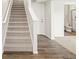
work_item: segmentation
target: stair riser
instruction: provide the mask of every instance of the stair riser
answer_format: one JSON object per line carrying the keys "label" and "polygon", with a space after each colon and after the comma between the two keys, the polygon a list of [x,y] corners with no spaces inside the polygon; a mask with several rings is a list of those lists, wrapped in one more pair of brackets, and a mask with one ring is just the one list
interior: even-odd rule
{"label": "stair riser", "polygon": [[10,40],[11,41],[6,40],[6,44],[15,44],[13,43],[18,44],[18,43],[21,44],[25,43],[26,45],[26,43],[29,44],[32,42],[25,40],[26,41],[22,40],[16,40],[18,41],[14,40],[16,41]]}
{"label": "stair riser", "polygon": [[18,19],[10,19],[9,22],[27,22],[27,20],[25,19],[20,19],[16,18]]}
{"label": "stair riser", "polygon": [[18,4],[14,4],[11,6],[24,6],[24,4],[16,3]]}
{"label": "stair riser", "polygon": [[16,12],[10,14],[13,15],[19,16],[17,15],[21,16],[25,15],[26,17],[26,13],[22,12],[23,13],[19,12],[14,13]]}
{"label": "stair riser", "polygon": [[[18,39],[13,39],[15,38],[11,39],[13,38],[9,39],[7,37],[6,42],[10,42],[17,43],[18,42],[19,43],[23,42],[21,43],[27,42],[31,43],[30,39],[31,40],[32,39],[28,38]],[[29,35],[29,37],[30,37],[30,36]],[[28,41],[28,39],[29,39],[29,40]]]}
{"label": "stair riser", "polygon": [[[12,9],[11,13],[12,11],[12,13],[15,12],[13,13],[17,12],[25,12],[25,10],[26,9]],[[23,10],[24,10],[24,11],[23,11]]]}
{"label": "stair riser", "polygon": [[29,33],[7,33],[7,36],[29,36],[31,34]]}
{"label": "stair riser", "polygon": [[11,11],[25,11],[25,8],[21,8],[17,7],[19,8],[11,8]]}
{"label": "stair riser", "polygon": [[9,22],[12,23],[27,23],[27,20],[25,19],[10,19]]}
{"label": "stair riser", "polygon": [[11,34],[16,35],[27,35],[25,34],[29,35],[31,33],[27,32],[22,32],[24,33],[18,32],[19,33],[13,32],[7,32],[7,34],[9,34],[13,35]]}
{"label": "stair riser", "polygon": [[21,8],[13,8],[12,7],[11,12],[15,11],[16,13],[16,11],[19,12],[17,11],[25,12],[25,9]]}
{"label": "stair riser", "polygon": [[15,7],[17,8],[13,8],[10,10],[26,10],[22,7],[23,8],[17,7],[19,8]]}
{"label": "stair riser", "polygon": [[14,15],[16,16],[11,16],[11,18],[26,18],[26,16],[18,16]]}
{"label": "stair riser", "polygon": [[24,8],[23,4],[22,6],[18,5],[17,5],[13,5],[12,8]]}
{"label": "stair riser", "polygon": [[24,9],[22,10],[26,9],[23,7],[19,7],[16,6],[12,7],[12,9],[17,9],[19,10]]}
{"label": "stair riser", "polygon": [[22,12],[13,12],[15,13],[11,13],[11,15],[26,15],[26,13]]}
{"label": "stair riser", "polygon": [[26,15],[12,15],[9,17],[26,17]]}
{"label": "stair riser", "polygon": [[29,29],[27,28],[8,28],[8,31],[29,31]]}
{"label": "stair riser", "polygon": [[7,39],[11,40],[9,39],[13,40],[12,39],[16,40],[20,40],[24,39],[25,41],[25,39],[30,41],[29,38],[30,40],[30,35],[26,36],[9,36],[7,35],[6,39]]}
{"label": "stair riser", "polygon": [[14,13],[19,15],[19,13],[24,14],[25,14],[25,12],[20,10],[16,11],[15,10],[10,13],[13,14]]}
{"label": "stair riser", "polygon": [[9,22],[10,20],[19,21],[23,21],[28,19],[25,18],[10,18]]}
{"label": "stair riser", "polygon": [[[17,11],[17,10],[13,10],[12,13],[17,13],[19,15],[18,13],[22,12],[21,13],[24,13],[25,14],[25,12],[21,10],[19,10]],[[17,13],[17,12],[19,12]],[[27,16],[25,15],[25,16]]]}
{"label": "stair riser", "polygon": [[23,6],[24,8],[24,4],[20,5],[22,4],[17,4],[19,5],[15,4],[11,5],[14,6]]}
{"label": "stair riser", "polygon": [[10,30],[14,29],[12,30],[26,30],[26,31],[30,29],[26,26],[27,27],[23,26],[9,26],[8,29]]}
{"label": "stair riser", "polygon": [[7,31],[7,33],[29,33],[29,31]]}
{"label": "stair riser", "polygon": [[11,10],[11,12],[25,12],[25,10]]}
{"label": "stair riser", "polygon": [[9,23],[8,26],[28,26],[28,23]]}

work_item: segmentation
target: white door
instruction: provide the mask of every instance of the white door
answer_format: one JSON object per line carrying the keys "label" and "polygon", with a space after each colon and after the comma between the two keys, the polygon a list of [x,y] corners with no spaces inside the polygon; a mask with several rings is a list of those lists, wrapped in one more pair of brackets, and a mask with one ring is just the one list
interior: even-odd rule
{"label": "white door", "polygon": [[73,11],[72,12],[72,23],[73,31],[77,32],[76,31],[76,10],[75,10]]}

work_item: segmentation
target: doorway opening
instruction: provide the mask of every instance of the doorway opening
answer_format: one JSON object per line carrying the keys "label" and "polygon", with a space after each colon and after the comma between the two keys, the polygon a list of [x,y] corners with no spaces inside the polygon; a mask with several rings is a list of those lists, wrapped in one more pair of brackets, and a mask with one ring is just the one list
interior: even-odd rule
{"label": "doorway opening", "polygon": [[76,5],[72,4],[68,4],[64,5],[64,36],[76,36]]}

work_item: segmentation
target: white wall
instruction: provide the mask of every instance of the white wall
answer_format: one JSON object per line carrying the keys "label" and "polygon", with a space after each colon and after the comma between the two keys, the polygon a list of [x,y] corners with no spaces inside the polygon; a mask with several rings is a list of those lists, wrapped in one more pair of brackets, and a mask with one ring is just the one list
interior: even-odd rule
{"label": "white wall", "polygon": [[52,32],[53,33],[55,34],[55,37],[60,36],[64,36],[64,6],[62,1],[57,1],[59,0],[55,1],[57,0],[53,1],[51,1],[51,31],[52,29],[51,33],[52,35],[50,36],[53,36]]}
{"label": "white wall", "polygon": [[[50,24],[50,20],[47,24],[47,22],[43,22],[45,19],[46,18],[48,22],[48,19],[51,19],[51,32],[52,35],[51,35],[53,39],[54,34],[53,36],[54,33],[55,35],[55,37],[59,37],[64,36],[64,4],[68,4],[71,3],[69,4],[75,3],[75,0],[52,0],[51,2],[51,6],[50,5],[50,3],[48,2],[47,2],[45,7],[45,4],[43,4],[32,2],[32,6],[34,10],[35,13],[40,20],[39,19],[40,25],[39,27],[35,26],[37,27],[33,30],[37,30],[35,31],[38,32],[38,27],[40,31],[39,32],[40,34],[44,34],[48,36],[50,33],[49,33],[49,29],[47,28],[50,28],[50,27],[47,26],[50,26],[49,22]],[[75,53],[75,39],[71,39],[73,40],[67,38],[63,39],[65,38],[60,39],[62,38],[57,38],[59,39],[55,39],[56,41],[69,50]],[[50,9],[49,7],[52,7],[51,8],[51,15],[49,9],[50,11]],[[35,25],[39,24],[37,23],[33,24]],[[47,8],[48,8],[49,8],[48,10]],[[46,32],[47,30],[48,32]]]}
{"label": "white wall", "polygon": [[5,16],[8,6],[8,4],[9,0],[2,0],[2,15],[3,21]]}
{"label": "white wall", "polygon": [[68,25],[72,26],[72,18],[70,17],[72,17],[71,13],[72,15],[72,10],[76,9],[76,6],[74,4],[70,5],[71,4],[68,4],[64,5],[64,23],[65,21],[64,25],[66,26],[70,26]]}
{"label": "white wall", "polygon": [[[75,31],[76,27],[75,29],[76,26],[72,26],[76,24],[75,23],[77,22],[73,21],[73,17],[71,16],[73,16],[72,11],[73,9],[75,12],[76,6],[75,4],[65,4],[64,7],[64,23],[65,29],[64,30],[68,31],[68,30],[72,31],[73,27],[75,32],[76,30]],[[75,18],[75,13],[74,15],[74,20]],[[67,28],[70,27],[72,28]]]}
{"label": "white wall", "polygon": [[69,24],[69,5],[64,5],[64,26],[70,25]]}
{"label": "white wall", "polygon": [[[39,29],[40,31],[39,31],[39,34],[44,34],[44,35],[47,35],[48,37],[50,37],[50,34],[51,34],[51,39],[54,35],[55,37],[61,37],[64,36],[64,4],[72,4],[75,3],[75,0],[60,0],[59,2],[58,0],[51,0],[44,3],[37,3],[37,2],[32,2],[32,7],[33,7],[34,11],[37,16],[39,18],[39,21],[40,21],[40,29]],[[50,4],[52,5],[50,6]],[[51,11],[49,11],[51,9]],[[52,20],[50,21],[50,19]],[[50,26],[51,26],[51,29]],[[50,33],[51,30],[51,33]],[[51,3],[50,2],[51,1]],[[50,13],[52,13],[50,14]],[[50,7],[51,7],[51,8]],[[49,21],[48,20],[49,20]],[[51,22],[51,23],[50,23]],[[51,24],[51,25],[50,24]]]}
{"label": "white wall", "polygon": [[32,7],[38,18],[41,20],[45,18],[44,13],[44,4],[40,3],[32,2]]}
{"label": "white wall", "polygon": [[32,2],[32,7],[36,15],[39,19],[40,24],[39,22],[40,26],[39,27],[39,33],[37,34],[45,34],[45,22],[42,21],[45,20],[45,7],[44,3],[42,3]]}
{"label": "white wall", "polygon": [[51,3],[50,5],[51,1],[49,0],[45,3],[45,32],[47,37],[51,38]]}
{"label": "white wall", "polygon": [[[12,9],[13,0],[10,0],[10,3],[9,0],[7,1],[3,0],[2,4],[3,2],[2,10],[3,8],[2,15],[2,19],[3,17],[2,24],[2,46],[4,52],[5,39],[8,26],[8,22],[10,17],[11,7]],[[9,5],[8,6],[8,4],[9,4]],[[5,10],[4,11],[4,9],[5,9]]]}
{"label": "white wall", "polygon": [[[53,38],[54,35],[53,34],[55,34],[55,37],[58,37],[58,38],[55,38],[55,40],[64,47],[67,48],[70,51],[74,53],[76,53],[75,50],[76,49],[76,40],[75,39],[70,39],[74,37],[70,37],[69,39],[68,37],[63,37],[64,36],[64,6],[65,4],[75,4],[75,0],[59,0],[59,1],[58,0],[55,0],[53,1],[53,0],[51,1],[51,29],[52,31],[51,31],[51,35],[52,37],[51,38]],[[63,38],[62,37],[63,37]]]}
{"label": "white wall", "polygon": [[[56,37],[60,37],[64,36],[64,4],[75,4],[75,0],[52,0],[51,3],[51,28],[52,32],[51,30],[51,36],[52,36],[56,35],[54,36]],[[53,34],[54,34],[54,35],[53,35]]]}
{"label": "white wall", "polygon": [[48,1],[43,3],[32,2],[32,7],[35,13],[39,19],[40,24],[39,22],[40,25],[39,28],[39,33],[37,34],[42,34],[47,36],[47,37],[51,38],[51,9],[50,2],[52,1]]}

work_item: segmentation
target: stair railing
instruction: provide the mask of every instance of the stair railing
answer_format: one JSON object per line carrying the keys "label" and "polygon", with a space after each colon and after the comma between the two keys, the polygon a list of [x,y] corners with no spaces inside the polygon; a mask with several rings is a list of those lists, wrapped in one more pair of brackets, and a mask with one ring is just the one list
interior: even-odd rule
{"label": "stair railing", "polygon": [[[2,48],[3,52],[2,53],[4,52],[4,47],[5,43],[6,33],[8,28],[8,24],[10,16],[12,6],[13,2],[13,0],[9,0],[8,3],[7,8],[4,15],[3,14],[2,21],[3,19],[2,24]],[[3,6],[3,8],[4,8],[4,7]]]}
{"label": "stair railing", "polygon": [[37,38],[38,28],[36,28],[40,26],[39,25],[37,21],[38,19],[35,14],[30,4],[32,4],[30,2],[32,1],[29,0],[24,0],[25,9],[26,13],[27,19],[29,26],[30,33],[32,42],[33,48],[33,52],[34,54],[38,54],[38,50],[37,43],[38,45]]}

